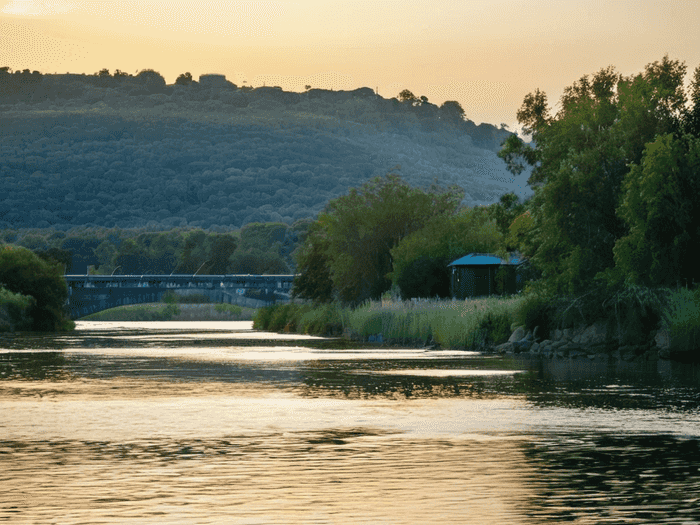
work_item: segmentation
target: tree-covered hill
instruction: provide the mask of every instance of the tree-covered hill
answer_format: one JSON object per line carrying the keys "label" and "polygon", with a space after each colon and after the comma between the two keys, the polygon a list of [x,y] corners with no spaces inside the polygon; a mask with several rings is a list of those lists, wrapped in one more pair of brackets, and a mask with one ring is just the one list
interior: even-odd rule
{"label": "tree-covered hill", "polygon": [[437,178],[441,185],[456,184],[466,189],[464,204],[490,204],[510,190],[525,196],[527,174],[514,178],[495,154],[509,132],[488,124],[477,125],[465,118],[456,102],[437,106],[406,91],[399,98],[383,99],[367,88],[342,92],[309,89],[304,93],[285,92],[276,87],[239,88],[217,76],[194,83],[183,75],[170,87],[155,71],[145,71],[134,77],[122,73],[87,75],[43,75],[27,71],[11,73],[4,67],[0,71],[0,228],[56,228],[65,230],[77,226],[170,228],[174,227],[237,228],[251,222],[292,222],[315,215],[332,199],[400,164],[402,177],[413,186],[427,187]]}

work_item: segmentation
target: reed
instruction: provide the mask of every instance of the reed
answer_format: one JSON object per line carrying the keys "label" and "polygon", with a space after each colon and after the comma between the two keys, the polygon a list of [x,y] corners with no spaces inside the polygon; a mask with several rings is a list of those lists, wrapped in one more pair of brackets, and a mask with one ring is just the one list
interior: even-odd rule
{"label": "reed", "polygon": [[509,338],[515,310],[521,299],[517,297],[505,298],[492,297],[462,301],[434,300],[416,302],[408,301],[370,301],[354,309],[336,303],[314,306],[307,304],[276,305],[259,309],[254,320],[254,329],[278,331],[284,330],[317,335],[344,335],[364,341],[374,339],[381,334],[381,340],[386,342],[415,345],[436,344],[446,348],[476,348],[504,342]]}
{"label": "reed", "polygon": [[382,334],[382,339],[402,343],[417,344],[436,343],[445,348],[476,348],[503,342],[509,337],[514,312],[520,301],[519,297],[502,298],[498,297],[468,299],[463,301],[431,300],[417,302],[407,301],[397,301],[369,302],[348,313],[348,329],[364,340],[373,335]]}

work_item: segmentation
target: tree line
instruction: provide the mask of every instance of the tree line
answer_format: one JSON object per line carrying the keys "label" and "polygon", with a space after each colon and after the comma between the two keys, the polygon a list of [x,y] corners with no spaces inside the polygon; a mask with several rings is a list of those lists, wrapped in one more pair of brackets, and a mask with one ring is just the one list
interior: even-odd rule
{"label": "tree line", "polygon": [[532,268],[530,292],[542,294],[587,297],[596,303],[628,283],[650,287],[688,285],[700,282],[700,270],[692,254],[700,233],[700,69],[695,69],[688,94],[684,88],[686,64],[666,56],[635,75],[624,77],[610,67],[580,79],[565,89],[556,115],[552,115],[544,92],[538,90],[526,96],[517,116],[525,133],[532,136],[531,144],[514,134],[507,138],[500,153],[514,175],[531,168],[529,183],[534,189],[533,197],[523,202],[509,193],[490,206],[462,207],[459,188],[422,190],[408,186],[396,173],[374,179],[344,196],[332,200],[313,223],[298,256],[296,295],[322,302],[336,300],[355,305],[393,289],[404,297],[447,296],[447,263],[470,252],[504,253],[518,251],[528,259]]}

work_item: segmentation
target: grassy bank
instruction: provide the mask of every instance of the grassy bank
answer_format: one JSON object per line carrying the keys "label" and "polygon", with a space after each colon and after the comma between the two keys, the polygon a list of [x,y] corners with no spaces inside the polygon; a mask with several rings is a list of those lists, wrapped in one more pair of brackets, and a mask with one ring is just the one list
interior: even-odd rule
{"label": "grassy bank", "polygon": [[650,350],[668,358],[700,359],[700,290],[658,288],[653,289],[632,285],[626,285],[611,289],[595,289],[582,296],[552,296],[533,289],[527,294],[508,298],[494,297],[461,301],[435,300],[416,302],[369,302],[353,310],[335,303],[318,306],[307,304],[289,304],[260,308],[254,318],[254,329],[293,332],[329,336],[344,336],[355,340],[417,346],[437,344],[444,348],[459,349],[481,349],[492,348],[507,341],[515,327],[522,326],[530,335],[531,342],[549,340],[556,332],[568,329],[580,329],[596,324],[606,333],[605,341],[592,350],[611,353],[620,350],[642,352]]}
{"label": "grassy bank", "polygon": [[148,304],[128,305],[102,311],[82,318],[82,320],[97,321],[219,321],[252,320],[256,310],[229,304],[215,304],[211,303],[199,304],[177,304],[149,303]]}
{"label": "grassy bank", "polygon": [[394,302],[369,302],[355,309],[330,304],[316,307],[306,304],[276,305],[259,309],[254,319],[254,329],[295,332],[316,335],[342,335],[359,340],[423,346],[427,344],[437,344],[445,348],[465,348],[474,349],[505,342],[510,335],[515,310],[520,302],[520,297],[498,298],[494,297],[464,301],[447,301],[433,300],[414,303],[410,301]]}

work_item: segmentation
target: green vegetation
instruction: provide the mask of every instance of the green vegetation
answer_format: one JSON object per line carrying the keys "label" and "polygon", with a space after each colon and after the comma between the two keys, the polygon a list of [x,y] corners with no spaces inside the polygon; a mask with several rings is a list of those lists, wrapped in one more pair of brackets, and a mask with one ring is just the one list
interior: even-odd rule
{"label": "green vegetation", "polygon": [[391,172],[385,176],[373,179],[358,189],[351,189],[348,195],[332,200],[311,227],[299,255],[297,269],[299,276],[295,283],[294,293],[300,297],[327,302],[334,296],[345,303],[359,304],[371,298],[377,298],[391,287],[390,273],[394,264],[392,251],[405,237],[423,228],[430,222],[455,213],[464,195],[464,191],[454,186],[446,190],[434,187],[427,191],[409,187],[398,174]]}
{"label": "green vegetation", "polygon": [[291,226],[280,223],[259,224],[251,223],[238,230],[222,232],[182,228],[161,232],[147,229],[83,228],[62,232],[51,229],[13,230],[0,230],[0,242],[12,243],[28,248],[44,259],[60,264],[67,274],[83,274],[90,273],[108,275],[113,273],[134,275],[183,273],[188,274],[224,274],[228,273],[253,274],[292,273],[294,265],[293,256],[311,221],[299,221]]}
{"label": "green vegetation", "polygon": [[172,304],[160,305],[162,304],[142,304],[140,305],[127,305],[95,313],[84,317],[82,320],[93,321],[168,321],[172,320],[174,316],[179,314],[180,310],[176,305]]}
{"label": "green vegetation", "polygon": [[75,325],[67,316],[63,308],[68,296],[67,286],[62,276],[62,268],[58,263],[44,260],[25,248],[7,245],[0,247],[0,288],[5,290],[1,297],[3,309],[9,319],[19,323],[19,328],[37,331],[51,331],[72,330]]}
{"label": "green vegetation", "polygon": [[374,340],[380,333],[382,342],[423,346],[427,344],[437,344],[445,348],[466,349],[480,349],[486,346],[505,342],[510,335],[515,312],[520,302],[520,298],[491,298],[455,302],[434,300],[415,302],[370,301],[354,309],[335,303],[330,303],[314,307],[308,304],[289,304],[260,308],[255,316],[253,327],[260,330],[287,331],[326,336],[343,334],[363,341]]}
{"label": "green vegetation", "polygon": [[0,332],[11,331],[9,332],[30,330],[32,325],[32,320],[30,316],[30,311],[35,302],[33,297],[11,292],[4,288],[0,287]]}
{"label": "green vegetation", "polygon": [[251,320],[255,313],[254,309],[246,308],[235,305],[225,304],[183,304],[183,305],[152,303],[153,304],[130,305],[123,306],[103,311],[85,317],[81,320],[94,321],[208,321]]}
{"label": "green vegetation", "polygon": [[[0,95],[3,191],[0,195],[0,229],[50,227],[63,231],[81,227],[147,227],[154,232],[186,227],[213,230],[240,228],[250,223],[275,222],[289,224],[315,216],[328,202],[387,170],[389,159],[400,149],[404,178],[419,187],[437,177],[446,184],[471,179],[467,204],[492,202],[495,187],[505,191],[521,186],[513,182],[495,153],[509,132],[490,124],[470,122],[457,102],[449,101],[439,107],[421,96],[401,103],[397,98],[385,99],[367,87],[345,92],[309,88],[305,93],[288,92],[276,87],[240,88],[230,82],[200,83],[186,73],[169,86],[157,72],[145,70],[136,75],[102,70],[94,75],[49,74],[0,68]],[[472,175],[484,169],[493,177],[486,181]]]}

